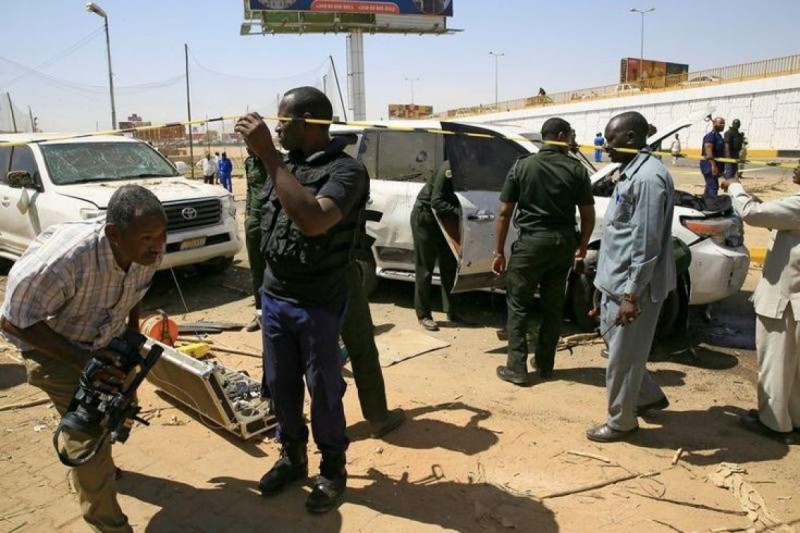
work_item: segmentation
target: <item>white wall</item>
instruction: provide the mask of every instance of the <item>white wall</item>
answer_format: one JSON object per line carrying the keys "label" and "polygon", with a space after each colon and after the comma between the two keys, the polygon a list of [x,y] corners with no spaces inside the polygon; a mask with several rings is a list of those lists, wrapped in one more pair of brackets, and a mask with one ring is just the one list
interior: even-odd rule
{"label": "white wall", "polygon": [[[576,131],[579,144],[591,144],[596,132],[602,131],[610,118],[619,113],[631,110],[639,111],[653,124],[660,129],[712,106],[716,108],[714,116],[723,116],[729,124],[735,118],[739,118],[751,149],[800,150],[800,74],[669,91],[639,93],[627,96],[532,108],[528,109],[458,118],[466,121],[516,124],[532,131],[539,131],[543,122],[548,118],[558,116],[570,122]],[[699,148],[703,137],[711,126],[702,121],[680,134],[683,148]],[[663,146],[669,147],[668,139]]]}

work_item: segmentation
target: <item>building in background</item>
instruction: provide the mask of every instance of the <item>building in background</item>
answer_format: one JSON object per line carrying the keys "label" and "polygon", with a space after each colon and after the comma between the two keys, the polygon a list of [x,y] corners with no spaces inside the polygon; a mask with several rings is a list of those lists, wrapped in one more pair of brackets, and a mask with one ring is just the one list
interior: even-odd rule
{"label": "building in background", "polygon": [[388,115],[389,119],[419,119],[432,117],[433,111],[433,106],[410,104],[388,104]]}
{"label": "building in background", "polygon": [[687,80],[690,65],[645,59],[633,58],[622,58],[620,64],[620,83],[634,83],[644,89],[654,89],[675,86]]}

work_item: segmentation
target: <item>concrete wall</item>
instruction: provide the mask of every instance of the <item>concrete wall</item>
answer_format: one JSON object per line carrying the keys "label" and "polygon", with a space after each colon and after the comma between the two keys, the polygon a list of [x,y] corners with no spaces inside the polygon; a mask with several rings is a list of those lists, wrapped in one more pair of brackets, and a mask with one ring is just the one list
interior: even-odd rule
{"label": "concrete wall", "polygon": [[[461,121],[516,124],[532,131],[539,131],[543,122],[550,117],[559,116],[569,121],[576,131],[579,144],[591,144],[596,132],[602,131],[610,118],[616,114],[630,110],[639,111],[660,130],[690,115],[699,113],[711,106],[715,107],[714,116],[723,116],[729,124],[735,118],[739,118],[748,141],[752,157],[754,151],[800,151],[800,73],[769,78],[666,91],[636,93],[632,95],[533,108],[528,109],[458,118]],[[683,150],[699,150],[703,135],[710,129],[710,124],[702,121],[680,134]],[[668,149],[671,138],[665,141],[664,148]]]}

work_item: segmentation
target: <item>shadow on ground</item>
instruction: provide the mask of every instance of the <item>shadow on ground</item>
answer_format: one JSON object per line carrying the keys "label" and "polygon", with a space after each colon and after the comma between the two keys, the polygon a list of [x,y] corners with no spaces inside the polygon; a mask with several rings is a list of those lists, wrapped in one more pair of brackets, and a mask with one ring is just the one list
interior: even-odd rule
{"label": "shadow on ground", "polygon": [[27,382],[26,369],[24,365],[18,363],[2,362],[0,365],[0,390],[8,389]]}
{"label": "shadow on ground", "polygon": [[644,419],[659,426],[655,428],[641,428],[631,440],[631,444],[644,447],[674,450],[682,447],[686,452],[682,459],[688,463],[700,466],[707,466],[722,462],[745,463],[777,460],[786,456],[789,450],[789,446],[800,443],[797,435],[792,436],[785,442],[776,441],[751,432],[744,428],[739,419],[746,411],[738,407],[727,405],[711,407],[705,410],[695,410],[681,411],[669,409],[653,413]]}
{"label": "shadow on ground", "polygon": [[[144,524],[133,524],[136,529],[151,532],[170,532],[178,530],[223,531],[254,531],[267,529],[278,531],[341,531],[343,521],[339,509],[320,516],[309,515],[303,508],[310,481],[304,487],[297,484],[289,486],[282,494],[266,499],[257,494],[256,480],[244,480],[228,477],[210,479],[207,487],[197,487],[174,480],[159,478],[127,471],[119,482],[119,492],[161,508]],[[487,482],[459,483],[448,479],[438,466],[434,464],[431,475],[416,481],[409,481],[407,472],[395,479],[375,469],[369,469],[366,475],[352,475],[343,503],[363,506],[382,514],[456,531],[502,530],[513,529],[521,531],[558,532],[553,512],[542,504],[524,496],[515,496]],[[364,487],[352,487],[356,479],[368,482]]]}
{"label": "shadow on ground", "polygon": [[[424,406],[406,410],[406,422],[396,430],[383,437],[383,440],[395,446],[416,449],[433,449],[439,447],[469,455],[473,455],[487,450],[498,442],[498,436],[490,430],[480,427],[480,422],[491,417],[491,412],[459,402],[453,402],[431,406]],[[435,419],[435,413],[465,411],[471,414],[469,421],[463,425]],[[355,442],[368,437],[368,423],[364,421],[352,425],[347,432]]]}

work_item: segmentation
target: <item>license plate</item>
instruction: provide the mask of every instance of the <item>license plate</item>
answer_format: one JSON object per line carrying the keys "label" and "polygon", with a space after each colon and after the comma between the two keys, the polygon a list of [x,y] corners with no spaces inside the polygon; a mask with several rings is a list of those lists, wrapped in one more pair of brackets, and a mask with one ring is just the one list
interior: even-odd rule
{"label": "license plate", "polygon": [[204,246],[206,242],[206,237],[199,237],[185,240],[181,242],[180,247],[181,251],[189,250],[199,248]]}

